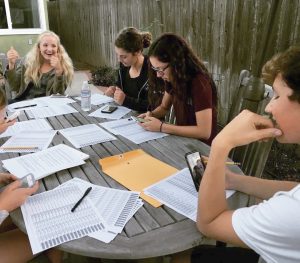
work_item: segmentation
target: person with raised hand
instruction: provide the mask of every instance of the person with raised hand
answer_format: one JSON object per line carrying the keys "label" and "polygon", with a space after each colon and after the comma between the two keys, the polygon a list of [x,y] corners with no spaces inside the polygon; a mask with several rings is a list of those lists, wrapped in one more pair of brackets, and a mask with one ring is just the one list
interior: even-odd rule
{"label": "person with raised hand", "polygon": [[17,94],[13,101],[19,101],[58,93],[63,94],[68,86],[71,82],[74,74],[73,65],[71,60],[64,48],[60,42],[60,38],[54,33],[50,31],[46,31],[40,34],[36,42],[23,61],[16,66],[19,56],[18,52],[12,47],[7,51],[8,67],[4,74],[11,90],[16,92]]}
{"label": "person with raised hand", "polygon": [[[229,152],[235,147],[248,144],[257,141],[263,141],[274,137],[279,143],[300,143],[300,137],[300,47],[292,47],[284,52],[277,54],[263,66],[263,77],[267,83],[273,85],[274,95],[264,111],[270,114],[272,119],[269,119],[246,110],[242,112],[227,125],[215,138],[212,143],[208,161],[200,186],[198,207],[197,226],[200,232],[209,237],[238,246],[250,248],[260,255],[265,262],[300,262],[300,229],[299,225],[300,213],[300,186],[298,182],[269,180],[236,174],[227,170],[225,165]],[[225,189],[233,189],[258,198],[265,201],[253,206],[232,210],[228,208],[224,193]],[[192,262],[198,262],[196,257],[192,257]]]}
{"label": "person with raised hand", "polygon": [[120,63],[120,67],[118,71],[118,78],[116,86],[109,86],[105,92],[105,95],[113,97],[116,103],[137,111],[142,112],[148,110],[148,57],[143,54],[143,49],[148,47],[151,44],[152,36],[150,32],[141,32],[133,27],[129,27],[122,30],[118,35],[115,41],[115,50],[118,60]]}

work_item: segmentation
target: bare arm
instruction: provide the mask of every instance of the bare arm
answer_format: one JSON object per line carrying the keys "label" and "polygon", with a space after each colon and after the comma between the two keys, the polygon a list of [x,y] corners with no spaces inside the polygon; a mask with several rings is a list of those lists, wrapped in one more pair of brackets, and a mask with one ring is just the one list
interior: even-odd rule
{"label": "bare arm", "polygon": [[163,118],[168,111],[171,107],[171,95],[165,92],[161,105],[151,112],[150,116],[145,114],[139,116],[148,118],[149,122],[143,123],[142,126],[146,129],[152,131],[161,131],[166,133],[188,137],[195,138],[203,139],[207,139],[210,137],[212,126],[212,109],[206,109],[195,113],[196,119],[196,125],[192,126],[182,126],[165,123],[161,126],[161,121],[157,118]]}
{"label": "bare arm", "polygon": [[299,183],[295,182],[285,181],[270,180],[264,179],[248,176],[244,176],[228,171],[226,173],[226,189],[231,189],[239,191],[258,198],[266,200],[273,196],[276,192],[281,191],[289,191],[293,188]]}
{"label": "bare arm", "polygon": [[205,109],[207,110],[200,111],[195,113],[197,125],[193,126],[181,126],[164,123],[162,126],[162,132],[177,135],[194,138],[203,139],[207,139],[210,137],[212,125],[212,110],[210,109]]}
{"label": "bare arm", "polygon": [[274,128],[271,121],[248,111],[243,111],[219,133],[213,142],[206,169],[200,185],[197,218],[197,227],[202,233],[213,238],[241,246],[246,246],[239,238],[235,232],[232,225],[232,217],[233,211],[228,210],[225,194],[226,185],[225,174],[225,162],[229,153],[232,148],[260,140],[281,135],[281,131]]}

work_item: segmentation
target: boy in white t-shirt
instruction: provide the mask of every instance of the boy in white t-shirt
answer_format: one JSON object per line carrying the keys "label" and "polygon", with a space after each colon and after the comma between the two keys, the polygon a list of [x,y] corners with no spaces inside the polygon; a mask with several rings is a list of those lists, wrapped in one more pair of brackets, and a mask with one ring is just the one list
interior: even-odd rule
{"label": "boy in white t-shirt", "polygon": [[[273,84],[274,96],[264,111],[272,115],[272,120],[245,110],[229,123],[216,137],[212,143],[208,163],[200,187],[198,209],[197,226],[202,233],[215,239],[243,247],[249,247],[259,254],[267,262],[287,263],[292,262],[300,262],[300,185],[295,182],[267,180],[248,176],[241,176],[228,171],[225,167],[225,162],[231,149],[235,147],[275,137],[280,143],[300,143],[300,47],[291,47],[286,51],[276,55],[266,63],[263,69],[263,76],[268,84]],[[223,189],[234,189],[264,200],[263,202],[255,206],[238,209],[234,211],[229,210]]]}

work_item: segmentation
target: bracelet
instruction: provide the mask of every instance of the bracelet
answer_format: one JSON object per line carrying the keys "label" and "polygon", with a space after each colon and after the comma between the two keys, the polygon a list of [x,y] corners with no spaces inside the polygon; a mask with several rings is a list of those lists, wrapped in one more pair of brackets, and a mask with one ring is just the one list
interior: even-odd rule
{"label": "bracelet", "polygon": [[161,122],[159,131],[162,132],[162,127],[164,123],[162,120]]}

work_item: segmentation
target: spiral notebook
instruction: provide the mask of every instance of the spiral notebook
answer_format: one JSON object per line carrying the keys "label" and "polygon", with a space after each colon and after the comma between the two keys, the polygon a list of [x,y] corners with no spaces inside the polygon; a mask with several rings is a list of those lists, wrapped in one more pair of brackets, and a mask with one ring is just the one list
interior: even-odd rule
{"label": "spiral notebook", "polygon": [[89,125],[85,125],[74,127],[63,129],[59,131],[63,136],[67,139],[77,148],[81,148],[87,146],[105,142],[113,140],[116,140],[117,138],[101,128],[95,124],[87,124]]}

